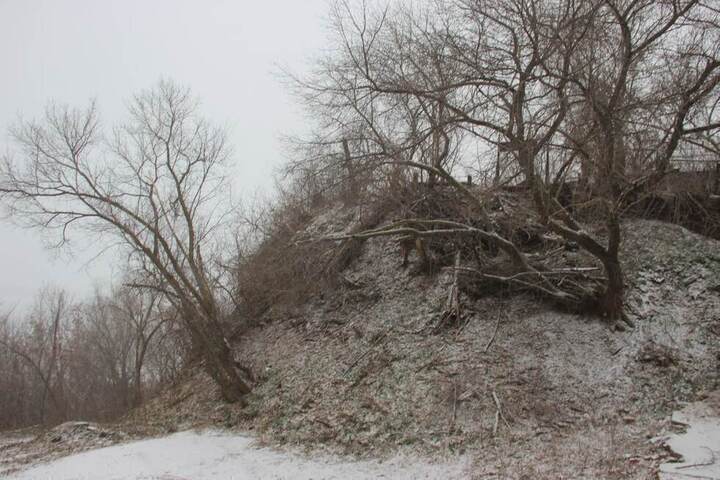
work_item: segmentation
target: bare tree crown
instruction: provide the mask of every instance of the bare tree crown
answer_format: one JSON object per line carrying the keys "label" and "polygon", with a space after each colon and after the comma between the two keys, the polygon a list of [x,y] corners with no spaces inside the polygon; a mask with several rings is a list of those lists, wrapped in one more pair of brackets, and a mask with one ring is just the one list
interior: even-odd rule
{"label": "bare tree crown", "polygon": [[229,154],[225,133],[198,116],[196,102],[187,90],[162,81],[156,88],[135,96],[129,104],[130,120],[106,135],[102,133],[95,102],[84,111],[56,106],[47,107],[43,122],[26,122],[15,127],[13,133],[21,149],[21,159],[6,158],[0,171],[0,192],[17,219],[32,226],[61,228],[61,242],[67,240],[70,227],[76,224],[83,228],[117,237],[135,253],[131,256],[140,269],[160,281],[155,284],[176,295],[178,287],[201,297],[211,277],[203,260],[212,258],[213,236],[229,211],[220,207],[228,192],[223,168]]}

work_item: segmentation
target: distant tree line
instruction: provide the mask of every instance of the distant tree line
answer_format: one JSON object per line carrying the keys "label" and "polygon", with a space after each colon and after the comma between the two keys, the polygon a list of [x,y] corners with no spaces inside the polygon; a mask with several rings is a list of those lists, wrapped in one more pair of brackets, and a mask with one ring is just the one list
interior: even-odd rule
{"label": "distant tree line", "polygon": [[73,302],[64,291],[47,288],[39,293],[33,306],[23,315],[6,315],[0,322],[0,430],[38,424],[52,424],[71,419],[111,420],[139,405],[147,395],[176,379],[189,354],[185,334],[179,327],[177,313],[157,294],[142,294],[127,288],[119,288],[106,295],[98,292],[90,300],[80,303]]}

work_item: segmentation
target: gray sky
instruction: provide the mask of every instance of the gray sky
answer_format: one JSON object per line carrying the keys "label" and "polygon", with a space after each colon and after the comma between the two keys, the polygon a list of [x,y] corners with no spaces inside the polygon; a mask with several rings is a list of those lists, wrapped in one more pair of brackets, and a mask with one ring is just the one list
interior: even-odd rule
{"label": "gray sky", "polygon": [[[302,72],[311,56],[323,47],[326,0],[221,0],[0,0],[0,93],[0,147],[4,153],[11,145],[6,130],[20,115],[25,118],[39,117],[49,99],[84,107],[90,98],[97,98],[104,125],[109,126],[124,116],[125,101],[133,92],[153,86],[162,77],[190,87],[201,100],[202,113],[216,123],[227,126],[236,158],[236,184],[246,192],[270,188],[272,171],[283,161],[278,135],[302,130],[303,122],[300,110],[276,78],[278,63]],[[111,273],[111,254],[106,254],[87,265],[96,252],[91,239],[78,239],[71,259],[67,250],[59,253],[43,247],[41,232],[18,229],[5,221],[0,221],[0,309],[27,305],[41,286],[51,284],[65,288],[78,297],[90,292],[94,282],[106,282]]]}

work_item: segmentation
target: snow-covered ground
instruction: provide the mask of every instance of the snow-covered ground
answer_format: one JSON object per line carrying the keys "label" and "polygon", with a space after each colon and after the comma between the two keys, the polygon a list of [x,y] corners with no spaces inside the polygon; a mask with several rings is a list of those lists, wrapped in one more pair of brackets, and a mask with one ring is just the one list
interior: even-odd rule
{"label": "snow-covered ground", "polygon": [[430,464],[408,457],[399,457],[386,462],[368,461],[355,462],[328,457],[312,459],[267,448],[258,448],[253,445],[254,441],[251,437],[212,431],[196,432],[191,431],[174,434],[163,438],[140,441],[104,448],[70,456],[12,475],[9,480],[81,480],[102,478],[108,480],[232,480],[291,479],[296,480],[353,479],[459,479],[468,477],[467,464],[463,459],[445,463]]}
{"label": "snow-covered ground", "polygon": [[666,463],[660,466],[659,480],[689,480],[693,479],[720,480],[720,390],[710,395],[704,401],[692,403],[681,410],[673,414],[672,419],[674,423],[686,425],[687,429],[685,433],[673,435],[664,443],[671,449],[682,457],[683,461],[679,463]]}

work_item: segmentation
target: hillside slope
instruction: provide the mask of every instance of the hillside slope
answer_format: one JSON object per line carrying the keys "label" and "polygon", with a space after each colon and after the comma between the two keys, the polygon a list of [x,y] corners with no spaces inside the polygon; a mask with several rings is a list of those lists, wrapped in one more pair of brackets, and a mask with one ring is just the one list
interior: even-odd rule
{"label": "hillside slope", "polygon": [[[613,331],[599,318],[560,311],[532,295],[496,291],[462,296],[465,314],[461,325],[437,330],[452,279],[451,269],[442,269],[434,275],[421,274],[413,264],[403,269],[396,242],[386,238],[365,242],[356,257],[340,275],[338,283],[319,290],[298,303],[274,305],[244,331],[234,346],[237,359],[251,367],[257,379],[246,408],[223,403],[211,380],[196,366],[179,382],[111,428],[121,441],[209,425],[254,432],[262,442],[365,457],[387,457],[401,452],[439,459],[462,453],[475,460],[471,470],[476,478],[654,478],[658,465],[672,456],[656,439],[674,430],[669,415],[686,401],[699,400],[720,385],[720,244],[668,223],[634,220],[625,223],[625,257],[630,313],[636,328],[622,332]],[[351,229],[357,222],[357,211],[339,206],[321,211],[297,236],[317,236]],[[59,447],[47,435],[27,444],[39,452],[56,451]]]}
{"label": "hillside slope", "polygon": [[[634,220],[626,223],[625,257],[631,316],[637,327],[625,332],[613,332],[600,318],[561,312],[528,294],[503,295],[497,292],[476,298],[462,297],[467,315],[461,327],[432,332],[444,307],[452,274],[447,269],[431,277],[402,266],[395,241],[379,239],[364,243],[359,257],[344,271],[342,284],[313,296],[299,306],[272,309],[235,345],[238,358],[250,365],[259,378],[246,409],[215,404],[213,389],[201,373],[170,395],[177,399],[165,418],[167,396],[146,407],[141,418],[178,428],[207,420],[257,431],[264,440],[367,456],[408,449],[434,455],[477,451],[477,475],[520,477],[524,474],[549,478],[650,478],[665,454],[652,439],[671,429],[668,415],[684,401],[693,400],[718,387],[720,349],[720,244],[676,226],[659,222]],[[351,228],[353,213],[338,207],[315,218],[306,232],[315,236]]]}

